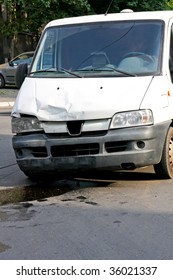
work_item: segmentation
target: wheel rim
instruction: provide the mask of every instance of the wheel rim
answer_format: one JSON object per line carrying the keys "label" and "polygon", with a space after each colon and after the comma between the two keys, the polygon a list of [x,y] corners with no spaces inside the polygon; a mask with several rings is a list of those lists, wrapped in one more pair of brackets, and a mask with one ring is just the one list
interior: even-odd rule
{"label": "wheel rim", "polygon": [[171,170],[172,173],[173,171],[173,135],[171,135],[169,143],[169,166]]}

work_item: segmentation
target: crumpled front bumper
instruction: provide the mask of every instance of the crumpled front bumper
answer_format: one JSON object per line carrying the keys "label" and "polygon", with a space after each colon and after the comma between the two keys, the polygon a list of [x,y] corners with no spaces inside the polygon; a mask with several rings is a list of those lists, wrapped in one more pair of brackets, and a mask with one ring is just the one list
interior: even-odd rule
{"label": "crumpled front bumper", "polygon": [[161,157],[166,134],[169,126],[169,121],[158,125],[138,127],[110,130],[106,132],[90,135],[71,137],[68,134],[68,137],[56,134],[46,134],[42,133],[38,134],[22,135],[15,135],[12,140],[13,146],[15,152],[18,165],[22,171],[35,173],[51,172],[56,173],[61,172],[66,173],[92,170],[109,170],[132,169],[159,163]]}

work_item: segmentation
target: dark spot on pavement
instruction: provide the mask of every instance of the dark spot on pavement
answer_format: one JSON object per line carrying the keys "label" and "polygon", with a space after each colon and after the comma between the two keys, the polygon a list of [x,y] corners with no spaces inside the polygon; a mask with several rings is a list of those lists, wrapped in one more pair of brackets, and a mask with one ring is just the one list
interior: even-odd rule
{"label": "dark spot on pavement", "polygon": [[45,198],[41,199],[36,200],[39,202],[43,202],[48,200]]}
{"label": "dark spot on pavement", "polygon": [[119,224],[122,222],[118,220],[117,220],[112,223]]}
{"label": "dark spot on pavement", "polygon": [[83,200],[88,199],[86,197],[82,196],[78,196],[77,199],[79,199]]}
{"label": "dark spot on pavement", "polygon": [[21,203],[22,207],[27,208],[31,207],[32,206],[34,205],[31,203],[25,202],[27,203]]}
{"label": "dark spot on pavement", "polygon": [[120,204],[127,204],[129,202],[125,201],[121,201],[123,202],[120,202]]}
{"label": "dark spot on pavement", "polygon": [[0,221],[4,221],[8,219],[8,214],[6,212],[0,211]]}
{"label": "dark spot on pavement", "polygon": [[11,248],[11,247],[7,245],[0,242],[0,253],[5,251]]}
{"label": "dark spot on pavement", "polygon": [[64,202],[71,201],[75,201],[75,199],[72,199],[69,198],[65,199],[60,200]]}
{"label": "dark spot on pavement", "polygon": [[122,212],[121,215],[128,215],[128,212]]}
{"label": "dark spot on pavement", "polygon": [[98,203],[89,201],[84,202],[87,204],[89,204],[94,206],[98,205]]}

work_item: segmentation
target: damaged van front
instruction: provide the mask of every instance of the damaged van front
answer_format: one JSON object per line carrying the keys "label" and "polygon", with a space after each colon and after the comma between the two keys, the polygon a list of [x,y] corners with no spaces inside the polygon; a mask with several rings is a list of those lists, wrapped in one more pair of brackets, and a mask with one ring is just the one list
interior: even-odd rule
{"label": "damaged van front", "polygon": [[[149,165],[154,165],[157,174],[165,178],[173,178],[173,168],[168,149],[172,151],[173,147],[170,138],[173,114],[172,103],[171,72],[169,68],[169,63],[164,64],[163,60],[166,56],[168,62],[167,31],[170,22],[167,17],[173,14],[164,12],[147,12],[138,13],[98,15],[56,20],[51,22],[46,26],[39,43],[30,69],[19,91],[12,113],[13,146],[19,167],[27,176],[32,177],[50,173],[55,174],[69,174],[83,171],[133,169]],[[163,165],[163,158],[167,160]]]}

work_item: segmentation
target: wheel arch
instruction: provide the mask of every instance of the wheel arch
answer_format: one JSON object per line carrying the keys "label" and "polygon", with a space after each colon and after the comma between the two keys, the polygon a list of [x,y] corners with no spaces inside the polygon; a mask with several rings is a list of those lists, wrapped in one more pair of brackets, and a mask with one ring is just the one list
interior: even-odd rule
{"label": "wheel arch", "polygon": [[2,73],[0,73],[0,88],[6,87],[5,86],[5,79]]}

